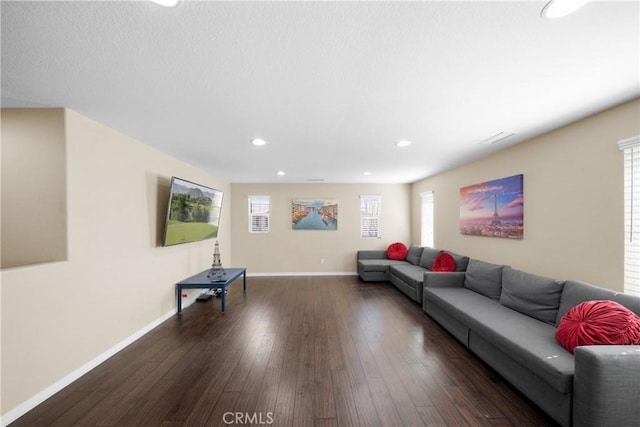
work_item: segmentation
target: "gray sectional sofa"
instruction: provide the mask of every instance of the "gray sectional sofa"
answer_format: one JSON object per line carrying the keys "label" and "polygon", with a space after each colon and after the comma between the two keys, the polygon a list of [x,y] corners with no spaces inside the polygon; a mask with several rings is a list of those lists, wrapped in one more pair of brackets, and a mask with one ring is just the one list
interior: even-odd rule
{"label": "gray sectional sofa", "polygon": [[[369,250],[357,252],[357,268],[360,278],[365,281],[389,281],[400,290],[415,301],[422,304],[423,298],[423,287],[424,273],[430,270],[437,256],[444,251],[428,247],[414,245],[409,248],[405,260],[389,260],[385,250]],[[448,252],[456,260],[456,272],[464,272],[469,261],[468,257]]]}
{"label": "gray sectional sofa", "polygon": [[555,340],[555,332],[560,320],[573,307],[585,301],[610,300],[620,303],[640,316],[640,298],[615,292],[573,280],[560,281],[528,273],[504,266],[471,259],[465,273],[440,274],[426,271],[424,279],[423,310],[479,357],[564,427],[640,426],[640,345],[613,346],[609,345],[576,347],[575,354],[570,353]]}
{"label": "gray sectional sofa", "polygon": [[640,316],[640,298],[615,292],[574,280],[557,280],[517,270],[505,265],[494,264],[453,254],[458,271],[445,273],[429,271],[439,250],[412,246],[405,261],[388,260],[385,251],[359,251],[357,255],[358,275],[365,281],[389,281],[409,297],[422,304],[423,311],[554,419],[563,426],[590,427],[617,426],[640,427],[640,345],[597,345],[576,347],[573,355],[556,341],[555,334],[559,322],[570,309],[585,301],[610,300],[617,302]]}

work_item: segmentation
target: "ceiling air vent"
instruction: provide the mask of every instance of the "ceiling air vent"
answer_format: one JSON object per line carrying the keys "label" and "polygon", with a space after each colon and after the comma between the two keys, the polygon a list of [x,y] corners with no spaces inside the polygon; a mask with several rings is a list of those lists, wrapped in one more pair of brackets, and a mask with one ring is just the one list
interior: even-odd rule
{"label": "ceiling air vent", "polygon": [[322,182],[325,180],[322,178],[311,178],[306,180],[309,182]]}
{"label": "ceiling air vent", "polygon": [[516,133],[503,131],[497,134],[478,143],[480,145],[493,145],[502,142],[507,139],[515,135],[515,134]]}

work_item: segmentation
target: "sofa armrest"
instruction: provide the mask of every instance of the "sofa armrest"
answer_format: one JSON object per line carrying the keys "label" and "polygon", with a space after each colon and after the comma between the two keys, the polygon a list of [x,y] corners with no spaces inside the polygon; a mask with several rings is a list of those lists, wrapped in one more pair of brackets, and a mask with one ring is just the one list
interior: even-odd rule
{"label": "sofa armrest", "polygon": [[627,345],[621,346],[604,345],[575,347],[575,356],[573,425],[582,427],[615,426],[636,426],[640,424],[640,345]]}
{"label": "sofa armrest", "polygon": [[357,252],[357,260],[366,259],[387,259],[387,257],[386,250],[360,250],[358,251]]}
{"label": "sofa armrest", "polygon": [[465,273],[463,272],[436,272],[426,271],[424,274],[424,287],[462,287],[464,283]]}

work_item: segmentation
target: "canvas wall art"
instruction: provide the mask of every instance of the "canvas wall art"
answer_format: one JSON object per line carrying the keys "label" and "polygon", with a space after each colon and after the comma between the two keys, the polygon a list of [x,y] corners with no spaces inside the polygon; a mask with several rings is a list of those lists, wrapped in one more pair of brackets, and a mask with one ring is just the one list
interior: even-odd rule
{"label": "canvas wall art", "polygon": [[524,235],[524,214],[523,174],[504,178],[460,188],[460,232],[465,235],[473,235],[517,239],[522,239]]}
{"label": "canvas wall art", "polygon": [[337,230],[338,220],[338,199],[297,198],[292,200],[292,229],[297,230]]}

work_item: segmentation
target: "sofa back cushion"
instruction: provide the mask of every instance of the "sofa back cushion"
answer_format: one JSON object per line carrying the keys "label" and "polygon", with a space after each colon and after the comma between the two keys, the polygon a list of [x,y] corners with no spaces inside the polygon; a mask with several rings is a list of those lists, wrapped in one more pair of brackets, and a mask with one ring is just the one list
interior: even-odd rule
{"label": "sofa back cushion", "polygon": [[611,300],[619,303],[640,316],[640,297],[638,297],[613,291],[576,280],[567,280],[563,289],[556,321],[556,325],[558,325],[563,316],[572,308],[585,301],[606,300]]}
{"label": "sofa back cushion", "polygon": [[504,266],[473,259],[468,261],[465,277],[464,287],[496,300],[500,298],[502,286],[502,271]]}
{"label": "sofa back cushion", "polygon": [[406,261],[414,265],[419,265],[420,259],[423,251],[423,247],[415,245],[411,245],[409,249],[407,254],[405,260]]}
{"label": "sofa back cushion", "polygon": [[455,272],[464,272],[467,270],[468,266],[470,260],[469,257],[450,252],[447,251],[448,254],[452,256],[456,263]]}
{"label": "sofa back cushion", "polygon": [[561,297],[565,282],[545,277],[532,274],[506,267],[502,273],[502,292],[500,296],[500,303],[505,306],[544,322],[552,325],[556,324]]}
{"label": "sofa back cushion", "polygon": [[424,247],[420,259],[419,264],[420,266],[430,270],[436,258],[442,251],[440,250],[429,247]]}

